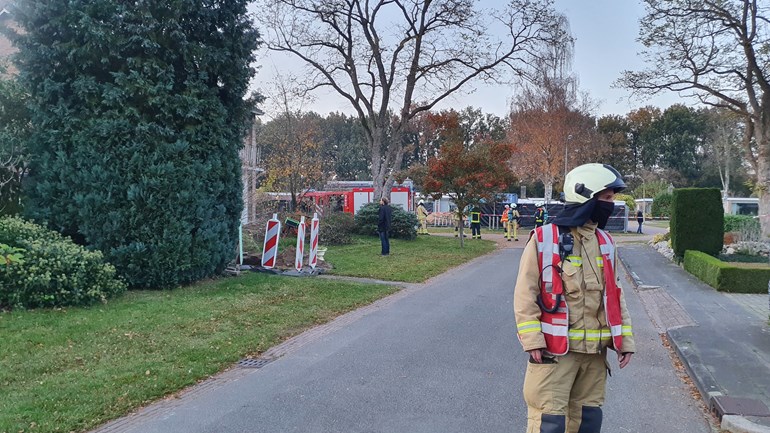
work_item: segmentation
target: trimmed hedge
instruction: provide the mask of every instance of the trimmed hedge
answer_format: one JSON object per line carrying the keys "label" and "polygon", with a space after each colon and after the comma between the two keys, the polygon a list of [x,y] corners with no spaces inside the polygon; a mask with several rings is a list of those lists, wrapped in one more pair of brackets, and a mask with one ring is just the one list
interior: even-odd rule
{"label": "trimmed hedge", "polygon": [[0,244],[5,244],[11,248],[18,248],[22,257],[21,261],[0,267],[0,309],[21,308],[39,308],[88,305],[100,302],[123,293],[126,289],[125,283],[117,277],[115,268],[104,261],[101,251],[89,251],[57,233],[17,217],[0,218]]}
{"label": "trimmed hedge", "polygon": [[768,283],[770,279],[770,267],[764,268],[751,268],[739,267],[722,261],[703,252],[688,250],[684,256],[684,269],[711,286],[720,291],[742,293],[767,293]]}
{"label": "trimmed hedge", "polygon": [[678,257],[682,257],[687,250],[701,251],[713,256],[717,255],[722,250],[724,233],[724,212],[722,207],[721,192],[715,188],[684,188],[674,190],[670,224],[673,253]]}
{"label": "trimmed hedge", "polygon": [[[415,214],[407,212],[400,206],[391,205],[392,211],[392,225],[389,237],[410,240],[414,240],[417,236],[417,229],[418,221]],[[371,202],[361,207],[355,216],[355,220],[356,232],[363,235],[377,235],[377,228],[379,207],[379,203]]]}

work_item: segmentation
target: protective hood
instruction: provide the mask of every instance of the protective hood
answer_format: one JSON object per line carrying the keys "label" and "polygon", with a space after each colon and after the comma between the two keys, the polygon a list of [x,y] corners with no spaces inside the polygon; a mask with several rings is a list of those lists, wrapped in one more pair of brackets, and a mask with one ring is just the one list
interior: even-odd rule
{"label": "protective hood", "polygon": [[597,200],[592,198],[584,203],[571,203],[567,204],[559,215],[553,219],[552,223],[559,226],[574,227],[579,227],[584,225],[592,217]]}

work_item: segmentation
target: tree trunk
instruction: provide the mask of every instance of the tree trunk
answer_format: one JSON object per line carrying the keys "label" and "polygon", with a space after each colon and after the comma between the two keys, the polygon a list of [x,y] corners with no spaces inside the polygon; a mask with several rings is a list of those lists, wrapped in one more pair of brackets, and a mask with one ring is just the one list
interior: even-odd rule
{"label": "tree trunk", "polygon": [[767,240],[770,235],[770,122],[755,123],[755,135],[758,152],[757,163],[756,165],[757,171],[756,177],[757,183],[756,189],[759,196],[759,218],[763,240]]}

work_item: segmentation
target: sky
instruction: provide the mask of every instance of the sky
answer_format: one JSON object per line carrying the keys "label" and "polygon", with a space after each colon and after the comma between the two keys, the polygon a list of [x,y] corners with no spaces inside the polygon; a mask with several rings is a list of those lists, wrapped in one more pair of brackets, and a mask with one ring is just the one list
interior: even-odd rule
{"label": "sky", "polygon": [[[639,20],[644,14],[644,5],[638,0],[555,0],[554,8],[568,17],[572,34],[576,40],[573,64],[573,71],[578,75],[581,90],[587,92],[598,105],[595,114],[599,116],[610,114],[624,115],[634,109],[648,105],[664,108],[683,101],[673,92],[646,99],[631,98],[629,90],[612,88],[612,83],[621,76],[623,70],[639,70],[644,68],[644,61],[637,55],[644,47],[636,41],[639,31]],[[510,86],[494,86],[481,84],[474,86],[476,90],[470,93],[454,95],[436,108],[442,109],[453,108],[476,107],[487,113],[503,116],[508,112],[513,91]],[[259,57],[260,69],[252,87],[261,90],[274,79],[276,73],[286,74],[288,71],[298,75],[301,71],[301,64],[290,59],[280,57],[276,54],[263,51]],[[333,93],[315,93],[315,99],[301,108],[305,111],[315,111],[323,115],[334,111],[352,114],[353,110],[347,102]],[[501,0],[478,0],[483,7],[495,7]],[[268,102],[264,108],[269,116],[271,108]]]}

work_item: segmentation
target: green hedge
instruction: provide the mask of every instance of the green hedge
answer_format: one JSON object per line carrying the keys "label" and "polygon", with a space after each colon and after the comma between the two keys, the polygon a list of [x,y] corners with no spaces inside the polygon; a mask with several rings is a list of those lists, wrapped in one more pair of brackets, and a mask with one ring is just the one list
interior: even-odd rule
{"label": "green hedge", "polygon": [[126,289],[125,283],[116,277],[116,272],[113,266],[104,262],[102,253],[98,251],[89,251],[57,233],[16,217],[0,217],[0,244],[5,244],[11,248],[18,248],[22,257],[21,262],[0,266],[0,309],[56,307],[94,304],[123,293]]}
{"label": "green hedge", "polygon": [[692,250],[701,251],[713,256],[717,255],[722,250],[724,233],[724,212],[722,207],[721,192],[715,188],[686,188],[674,190],[670,225],[672,245],[676,257],[682,257],[686,250]]}
{"label": "green hedge", "polygon": [[[416,228],[418,224],[417,218],[415,214],[407,212],[399,206],[391,205],[392,211],[392,225],[390,235],[393,238],[412,240],[417,237],[417,233]],[[378,203],[372,202],[361,207],[355,217],[356,232],[363,235],[377,235],[377,228],[379,207]]]}
{"label": "green hedge", "polygon": [[689,272],[701,280],[720,291],[743,293],[767,293],[768,283],[770,279],[770,268],[745,268],[723,262],[716,258],[699,251],[687,250],[684,256],[684,268]]}
{"label": "green hedge", "polygon": [[656,196],[653,200],[651,208],[651,213],[653,217],[665,217],[667,218],[671,216],[671,209],[673,197],[672,194],[665,192]]}
{"label": "green hedge", "polygon": [[724,232],[739,232],[743,234],[761,234],[761,229],[759,219],[748,215],[732,215],[726,214],[724,217]]}

